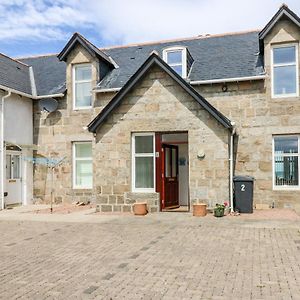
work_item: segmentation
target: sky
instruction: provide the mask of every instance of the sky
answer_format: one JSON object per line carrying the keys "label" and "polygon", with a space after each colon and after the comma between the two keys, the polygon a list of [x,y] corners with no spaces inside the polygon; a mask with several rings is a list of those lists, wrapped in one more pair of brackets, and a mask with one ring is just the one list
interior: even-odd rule
{"label": "sky", "polygon": [[[0,0],[0,52],[13,57],[22,57],[42,54],[59,53],[67,42],[74,32],[79,32],[100,48],[109,46],[194,36],[200,35],[242,31],[263,28],[280,7],[283,1],[271,0],[181,0],[37,0]],[[284,2],[300,17],[300,0],[288,0]]]}

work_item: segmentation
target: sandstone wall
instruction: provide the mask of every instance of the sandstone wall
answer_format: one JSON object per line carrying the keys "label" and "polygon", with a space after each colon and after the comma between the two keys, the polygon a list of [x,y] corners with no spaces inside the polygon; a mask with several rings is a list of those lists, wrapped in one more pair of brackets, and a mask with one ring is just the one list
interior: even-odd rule
{"label": "sandstone wall", "polygon": [[[96,197],[99,209],[103,211],[128,211],[136,201],[148,201],[151,211],[157,211],[159,207],[159,197],[156,193],[150,194],[131,193],[131,136],[133,132],[174,132],[187,131],[189,147],[189,185],[191,202],[207,202],[210,206],[217,202],[228,201],[229,195],[228,180],[228,131],[214,119],[192,98],[164,72],[157,68],[153,68],[141,82],[123,99],[121,104],[98,130],[94,154],[95,186],[102,193]],[[202,160],[197,159],[197,154],[202,150],[206,157]]]}

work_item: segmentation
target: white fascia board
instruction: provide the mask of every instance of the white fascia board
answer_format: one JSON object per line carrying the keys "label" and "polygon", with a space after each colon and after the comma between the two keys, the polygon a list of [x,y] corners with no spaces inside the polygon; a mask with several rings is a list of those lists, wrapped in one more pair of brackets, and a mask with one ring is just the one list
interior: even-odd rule
{"label": "white fascia board", "polygon": [[[266,75],[257,75],[259,76],[240,77],[233,78],[215,79],[208,80],[194,81],[192,81],[188,82],[192,85],[200,85],[204,84],[221,83],[232,82],[249,81],[262,80],[266,78]],[[94,89],[93,92],[95,93],[99,93],[116,92],[120,90],[122,88],[120,87],[116,88],[98,89]]]}
{"label": "white fascia board", "polygon": [[36,100],[40,99],[53,97],[58,98],[64,97],[64,94],[62,93],[46,95],[36,96],[19,91],[16,90],[2,85],[0,85],[0,89],[4,90],[8,92],[9,92],[32,99]]}
{"label": "white fascia board", "polygon": [[121,90],[121,87],[117,87],[119,88],[115,88],[99,89],[95,89],[91,92],[96,93],[102,93],[113,92],[117,92]]}
{"label": "white fascia board", "polygon": [[60,98],[65,96],[65,94],[63,93],[57,93],[59,94],[54,94],[44,95],[33,97],[33,99],[38,99],[49,98],[53,97],[51,98]]}
{"label": "white fascia board", "polygon": [[249,81],[262,80],[266,78],[266,75],[261,75],[257,76],[242,77],[230,78],[216,79],[208,80],[192,81],[188,82],[192,85],[210,84],[215,83],[221,83],[232,82]]}

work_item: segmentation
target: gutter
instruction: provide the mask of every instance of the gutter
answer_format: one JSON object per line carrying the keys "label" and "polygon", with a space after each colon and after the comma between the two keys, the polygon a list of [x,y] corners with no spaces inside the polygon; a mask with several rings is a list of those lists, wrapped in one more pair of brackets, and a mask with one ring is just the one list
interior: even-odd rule
{"label": "gutter", "polygon": [[53,94],[47,95],[43,95],[39,96],[31,95],[27,93],[21,92],[11,88],[5,87],[7,86],[0,85],[0,89],[4,90],[11,93],[17,94],[21,96],[27,97],[28,98],[36,100],[40,99],[49,98],[53,97],[58,98],[64,97],[64,93]]}
{"label": "gutter", "polygon": [[65,94],[63,93],[57,93],[59,94],[55,94],[45,95],[37,96],[33,97],[31,96],[32,99],[37,99],[52,98],[50,97],[55,98],[60,98],[65,96]]}
{"label": "gutter", "polygon": [[233,169],[234,160],[233,162],[234,154],[234,136],[236,133],[236,126],[235,122],[231,122],[232,128],[231,134],[230,137],[230,147],[229,168],[230,191],[230,204],[231,212],[234,212],[233,203],[234,194],[233,187],[233,176],[234,176],[233,172],[234,167]]}
{"label": "gutter", "polygon": [[188,82],[192,85],[199,85],[206,84],[221,83],[232,82],[249,81],[262,80],[266,78],[268,76],[264,75],[260,75],[258,76],[239,77],[231,78],[216,79],[208,80],[192,81]]}
{"label": "gutter", "polygon": [[94,93],[104,93],[113,92],[117,92],[121,90],[121,87],[117,87],[119,88],[115,88],[99,89],[95,89],[91,91]]}
{"label": "gutter", "polygon": [[[218,83],[235,82],[250,81],[263,80],[267,78],[267,76],[265,75],[259,75],[257,76],[239,77],[231,78],[215,79],[207,80],[193,81],[189,81],[189,84],[194,85],[201,85]],[[96,93],[101,93],[114,92],[118,92],[121,88],[122,87],[119,87],[115,88],[99,89],[95,89],[91,92]]]}
{"label": "gutter", "polygon": [[8,93],[1,98],[0,119],[1,117],[0,124],[0,203],[0,209],[4,209],[4,162],[5,157],[4,154],[5,150],[4,145],[4,107],[5,99],[11,96],[12,91],[8,91]]}

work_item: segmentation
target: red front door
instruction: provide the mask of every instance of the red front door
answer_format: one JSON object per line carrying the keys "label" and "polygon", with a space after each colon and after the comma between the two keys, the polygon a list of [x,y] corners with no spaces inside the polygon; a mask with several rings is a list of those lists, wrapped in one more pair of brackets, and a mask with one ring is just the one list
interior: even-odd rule
{"label": "red front door", "polygon": [[163,144],[162,147],[162,177],[162,208],[179,207],[179,195],[178,172],[178,146]]}

